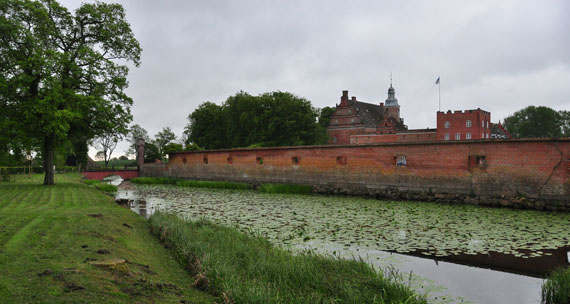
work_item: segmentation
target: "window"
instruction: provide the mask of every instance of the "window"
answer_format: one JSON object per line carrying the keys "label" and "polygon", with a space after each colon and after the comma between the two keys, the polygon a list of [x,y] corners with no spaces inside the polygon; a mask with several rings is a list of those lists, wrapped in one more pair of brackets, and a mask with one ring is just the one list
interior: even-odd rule
{"label": "window", "polygon": [[470,169],[477,168],[484,170],[486,169],[486,157],[483,155],[472,155],[470,156],[469,157],[469,167]]}
{"label": "window", "polygon": [[402,155],[395,157],[395,162],[397,166],[405,166],[407,165],[407,161],[406,156]]}
{"label": "window", "polygon": [[485,126],[484,121],[482,121],[482,128],[486,127]]}
{"label": "window", "polygon": [[445,121],[444,124],[444,128],[450,128],[450,122],[449,121]]}
{"label": "window", "polygon": [[333,141],[334,144],[338,143],[337,142],[337,136],[334,136]]}
{"label": "window", "polygon": [[469,140],[471,139],[471,133],[466,133],[466,139]]}
{"label": "window", "polygon": [[450,138],[450,134],[448,133],[447,132],[444,136],[444,140],[449,140]]}
{"label": "window", "polygon": [[455,140],[460,140],[461,138],[460,133],[456,133],[455,136]]}
{"label": "window", "polygon": [[471,120],[467,120],[466,123],[466,127],[468,128],[472,127],[472,121]]}
{"label": "window", "polygon": [[292,157],[292,161],[293,165],[297,165],[299,164],[299,160],[298,157]]}
{"label": "window", "polygon": [[337,157],[336,161],[338,165],[345,165],[346,163],[346,157],[344,156],[341,156]]}
{"label": "window", "polygon": [[489,122],[487,120],[486,124],[486,128],[489,128]]}
{"label": "window", "polygon": [[487,140],[489,138],[489,134],[487,132],[486,136]]}

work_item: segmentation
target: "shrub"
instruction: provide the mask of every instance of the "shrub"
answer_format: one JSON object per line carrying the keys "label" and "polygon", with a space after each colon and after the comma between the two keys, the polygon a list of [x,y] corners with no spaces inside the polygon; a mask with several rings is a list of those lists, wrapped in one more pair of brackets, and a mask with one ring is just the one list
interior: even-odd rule
{"label": "shrub", "polygon": [[570,304],[570,268],[559,268],[551,273],[547,279],[542,286],[542,303],[547,304]]}

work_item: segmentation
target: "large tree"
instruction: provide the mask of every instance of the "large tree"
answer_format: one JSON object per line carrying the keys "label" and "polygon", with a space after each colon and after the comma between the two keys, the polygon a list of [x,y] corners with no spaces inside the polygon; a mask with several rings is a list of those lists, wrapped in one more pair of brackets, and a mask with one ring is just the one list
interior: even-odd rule
{"label": "large tree", "polygon": [[184,131],[188,136],[185,145],[189,147],[193,143],[206,149],[215,149],[226,148],[228,147],[227,136],[227,122],[225,117],[225,113],[222,107],[210,102],[205,102],[192,112],[188,117],[189,122]]}
{"label": "large tree", "polygon": [[0,78],[0,98],[13,110],[9,120],[18,122],[18,127],[26,132],[26,136],[40,141],[45,172],[44,185],[54,184],[54,152],[56,145],[77,133],[73,129],[81,129],[82,141],[100,134],[111,127],[126,129],[128,123],[131,119],[130,108],[132,101],[124,92],[127,87],[128,62],[139,66],[141,49],[125,17],[125,11],[121,5],[104,3],[83,3],[73,14],[54,0],[0,0],[0,54],[2,70]]}
{"label": "large tree", "polygon": [[188,116],[189,122],[184,132],[188,135],[186,145],[193,143],[207,149],[231,148],[255,146],[289,146],[318,144],[326,142],[326,132],[317,122],[318,111],[312,107],[309,101],[287,92],[276,91],[262,94],[258,96],[253,96],[245,92],[240,92],[230,97],[220,106],[210,102],[203,103],[193,112]]}
{"label": "large tree", "polygon": [[159,154],[163,157],[164,157],[165,151],[164,150],[165,146],[172,142],[176,140],[176,135],[175,135],[170,127],[164,127],[162,130],[155,135],[154,143],[155,145],[158,149]]}
{"label": "large tree", "polygon": [[129,148],[124,152],[128,155],[135,155],[136,157],[137,151],[137,143],[138,139],[143,139],[146,143],[150,143],[150,138],[146,129],[137,124],[133,124],[129,129],[126,139],[129,143]]}
{"label": "large tree", "polygon": [[105,163],[105,167],[108,167],[108,164],[111,158],[111,156],[118,143],[122,139],[121,135],[114,132],[107,132],[103,134],[96,137],[93,142],[93,146],[98,150],[98,155],[100,152],[102,156]]}
{"label": "large tree", "polygon": [[548,107],[542,106],[529,106],[516,112],[512,115],[505,118],[504,122],[504,126],[514,138],[536,138],[541,137],[554,138],[562,136],[562,119],[560,113]]}

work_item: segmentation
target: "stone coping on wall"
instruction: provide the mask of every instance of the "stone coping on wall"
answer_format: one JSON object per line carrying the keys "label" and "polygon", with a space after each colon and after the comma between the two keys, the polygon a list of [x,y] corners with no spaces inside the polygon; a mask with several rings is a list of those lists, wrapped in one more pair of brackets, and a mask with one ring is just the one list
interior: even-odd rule
{"label": "stone coping on wall", "polygon": [[524,138],[520,139],[490,139],[468,140],[448,140],[426,141],[402,142],[388,142],[376,143],[354,144],[336,144],[320,145],[298,146],[268,147],[257,147],[253,148],[247,147],[241,148],[223,149],[203,150],[172,152],[168,154],[176,154],[199,153],[222,152],[245,151],[274,150],[314,149],[351,148],[355,148],[388,146],[406,146],[429,145],[442,145],[465,144],[478,144],[485,143],[494,144],[506,143],[543,142],[570,142],[570,138]]}

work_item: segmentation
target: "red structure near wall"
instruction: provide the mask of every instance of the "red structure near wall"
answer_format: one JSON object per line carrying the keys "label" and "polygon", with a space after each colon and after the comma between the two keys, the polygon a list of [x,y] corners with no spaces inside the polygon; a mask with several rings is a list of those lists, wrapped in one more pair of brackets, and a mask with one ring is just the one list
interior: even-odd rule
{"label": "red structure near wall", "polygon": [[464,140],[487,139],[491,138],[491,113],[480,109],[475,110],[457,111],[452,112],[448,110],[446,113],[439,111],[437,113],[437,140]]}
{"label": "red structure near wall", "polygon": [[395,96],[395,90],[391,83],[388,92],[388,97],[385,102],[381,102],[377,105],[358,101],[356,97],[348,98],[348,91],[343,91],[340,103],[331,117],[327,130],[329,137],[329,144],[363,144],[397,142],[410,142],[444,140],[473,140],[495,138],[510,138],[510,134],[499,124],[492,124],[490,120],[491,113],[480,109],[473,110],[437,112],[437,128],[415,129],[409,130],[400,116],[400,106]]}
{"label": "red structure near wall", "polygon": [[108,176],[115,175],[121,176],[124,180],[129,180],[133,178],[139,177],[139,171],[137,170],[111,170],[107,171],[83,171],[81,172],[84,177],[88,179],[102,180],[106,177]]}
{"label": "red structure near wall", "polygon": [[170,153],[168,164],[146,164],[141,167],[141,176],[165,176],[204,180],[216,180],[239,181],[257,184],[264,183],[285,183],[313,185],[315,192],[352,194],[395,199],[434,201],[538,209],[570,211],[570,139],[503,140],[407,142],[361,145],[330,145],[322,146],[242,149]]}

